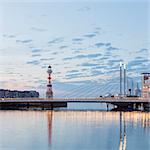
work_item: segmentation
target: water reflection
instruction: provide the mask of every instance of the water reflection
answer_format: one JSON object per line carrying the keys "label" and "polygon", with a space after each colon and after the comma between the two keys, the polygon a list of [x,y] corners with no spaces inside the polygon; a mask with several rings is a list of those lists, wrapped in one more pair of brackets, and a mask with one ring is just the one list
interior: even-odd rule
{"label": "water reflection", "polygon": [[41,149],[48,150],[63,150],[61,149],[70,150],[97,150],[102,149],[107,150],[115,149],[122,150],[145,149],[145,150],[150,148],[149,142],[150,136],[150,112],[121,112],[99,111],[70,111],[65,111],[0,111],[0,149],[4,149],[13,150],[11,149],[20,150],[34,150],[32,149],[41,150]]}
{"label": "water reflection", "polygon": [[[65,144],[64,140],[69,140],[67,139],[68,138],[70,138],[64,135],[69,133],[68,132],[66,128],[68,127],[67,124],[71,124],[73,129],[77,130],[74,128],[78,128],[78,126],[84,125],[85,128],[89,129],[100,128],[101,131],[104,128],[108,128],[109,131],[112,125],[112,128],[116,127],[118,131],[119,135],[119,140],[118,138],[119,143],[116,140],[115,144],[115,138],[117,137],[114,137],[107,132],[107,133],[103,132],[102,134],[108,134],[110,139],[111,138],[113,139],[110,143],[110,140],[104,138],[104,139],[100,138],[101,141],[105,140],[107,141],[108,140],[109,141],[103,148],[105,147],[113,149],[113,146],[111,147],[112,143],[111,143],[113,140],[114,144],[113,145],[116,145],[115,149],[124,150],[126,150],[127,145],[132,148],[131,149],[135,146],[130,146],[128,142],[127,142],[131,135],[130,131],[136,129],[134,130],[139,130],[139,128],[147,129],[149,135],[150,119],[150,113],[146,112],[117,112],[97,111],[49,111],[48,113],[47,111],[48,125],[49,144],[52,149],[58,147],[54,145],[56,144],[56,143],[61,145],[63,147],[67,147],[62,144]],[[66,139],[62,139],[62,142],[57,142],[56,139],[57,135],[56,130],[54,130],[55,135],[52,134],[53,130],[53,126],[54,128],[59,122],[62,123],[58,125],[59,127],[59,132],[63,132],[63,137],[67,138]],[[75,135],[74,139],[78,138],[79,137],[75,134],[74,133],[72,128],[71,132],[72,132],[71,136]],[[98,139],[100,136],[100,132],[93,136],[97,136]],[[81,132],[80,136],[84,135],[84,132]],[[149,147],[149,143],[145,143],[146,146]],[[133,138],[138,139],[138,136]],[[95,148],[93,149],[99,149],[99,147]],[[55,140],[53,142],[53,136]],[[73,144],[73,141],[70,142]],[[77,142],[75,142],[76,146]],[[118,147],[117,145],[116,142],[117,143],[118,143]],[[73,148],[71,149],[75,149],[77,148]],[[144,142],[148,142],[148,139],[147,141]],[[83,144],[85,144],[84,141]],[[110,133],[112,132],[111,130]],[[95,138],[97,137],[92,137]]]}
{"label": "water reflection", "polygon": [[120,113],[120,139],[119,146],[119,150],[126,150],[126,145],[127,141],[126,136],[126,125],[125,122],[126,124],[125,119],[124,113],[123,115],[121,111]]}
{"label": "water reflection", "polygon": [[48,123],[48,139],[49,145],[51,145],[52,139],[52,121],[53,111],[49,111],[47,114],[48,121],[47,125]]}

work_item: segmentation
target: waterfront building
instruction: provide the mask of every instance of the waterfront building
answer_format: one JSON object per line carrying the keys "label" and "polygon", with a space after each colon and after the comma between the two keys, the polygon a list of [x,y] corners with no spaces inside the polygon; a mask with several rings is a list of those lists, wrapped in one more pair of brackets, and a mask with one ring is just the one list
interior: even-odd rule
{"label": "waterfront building", "polygon": [[137,82],[137,86],[135,90],[135,96],[140,97],[141,97],[141,88],[140,90],[139,86]]}
{"label": "waterfront building", "polygon": [[39,93],[35,91],[24,91],[10,90],[0,89],[0,98],[38,98],[39,97]]}
{"label": "waterfront building", "polygon": [[150,96],[150,73],[142,73],[142,97],[149,98]]}

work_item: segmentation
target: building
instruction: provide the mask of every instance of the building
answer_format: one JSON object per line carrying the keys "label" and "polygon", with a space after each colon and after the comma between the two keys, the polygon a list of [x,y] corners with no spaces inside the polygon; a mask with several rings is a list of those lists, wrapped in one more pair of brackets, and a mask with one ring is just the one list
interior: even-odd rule
{"label": "building", "polygon": [[142,97],[146,98],[150,98],[150,73],[142,73]]}
{"label": "building", "polygon": [[135,90],[135,96],[140,97],[141,97],[141,88],[140,90],[139,86],[137,82],[137,86]]}
{"label": "building", "polygon": [[38,98],[39,97],[39,93],[35,91],[24,91],[10,90],[0,89],[0,98]]}

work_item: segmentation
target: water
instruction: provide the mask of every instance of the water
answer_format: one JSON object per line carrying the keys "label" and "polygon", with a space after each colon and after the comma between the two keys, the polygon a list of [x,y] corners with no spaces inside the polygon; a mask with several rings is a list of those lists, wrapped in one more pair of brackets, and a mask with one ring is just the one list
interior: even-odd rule
{"label": "water", "polygon": [[12,111],[8,111],[0,110],[0,150],[118,150],[150,150],[150,113],[137,111],[131,112],[121,112],[105,111],[105,105],[91,104],[82,105],[76,104],[77,105],[69,104],[69,107],[66,109],[62,109],[51,111]]}

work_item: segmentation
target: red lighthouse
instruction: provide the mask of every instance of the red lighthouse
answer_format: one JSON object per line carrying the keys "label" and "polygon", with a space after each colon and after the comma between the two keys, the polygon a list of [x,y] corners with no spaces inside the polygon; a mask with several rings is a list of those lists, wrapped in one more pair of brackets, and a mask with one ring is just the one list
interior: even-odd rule
{"label": "red lighthouse", "polygon": [[48,77],[48,81],[46,94],[46,98],[53,98],[53,94],[51,81],[51,77],[52,71],[51,66],[48,66],[48,71],[47,69]]}

